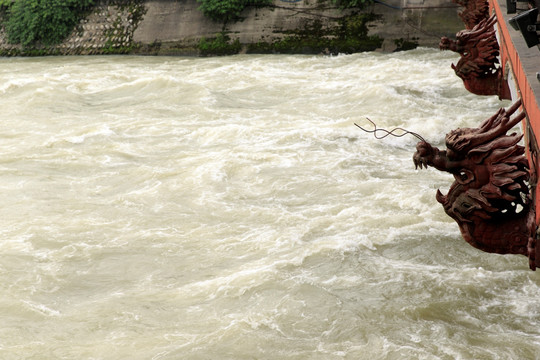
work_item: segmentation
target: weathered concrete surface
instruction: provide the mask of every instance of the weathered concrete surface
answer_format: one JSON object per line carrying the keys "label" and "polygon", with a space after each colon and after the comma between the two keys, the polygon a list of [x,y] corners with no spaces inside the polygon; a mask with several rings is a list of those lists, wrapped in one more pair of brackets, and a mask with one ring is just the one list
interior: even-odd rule
{"label": "weathered concrete surface", "polygon": [[[24,48],[20,45],[12,45],[7,42],[5,30],[0,26],[0,55],[8,56],[21,55],[49,55],[127,53],[173,55],[199,55],[197,45],[202,37],[211,38],[225,30],[232,40],[238,39],[244,46],[260,42],[270,43],[287,35],[287,32],[305,30],[306,26],[316,21],[320,22],[324,28],[335,28],[343,17],[351,14],[351,10],[345,11],[336,8],[330,0],[274,0],[273,6],[259,9],[246,9],[242,15],[245,20],[229,24],[217,23],[206,18],[198,8],[200,4],[195,0],[100,0],[90,15],[80,23],[63,43],[50,47]],[[393,51],[396,47],[395,40],[400,39],[412,41],[422,46],[436,47],[442,35],[453,38],[456,32],[465,27],[457,14],[459,8],[449,0],[374,0],[382,2],[371,5],[361,12],[374,13],[382,15],[381,19],[369,24],[369,35],[378,35],[385,39],[381,51]]]}
{"label": "weathered concrete surface", "polygon": [[215,23],[204,17],[202,13],[197,9],[198,5],[196,1],[182,0],[177,1],[159,0],[145,1],[146,13],[144,18],[137,29],[134,34],[134,41],[144,44],[150,44],[157,41],[162,42],[185,42],[191,39],[198,39],[205,36],[213,35],[221,30],[222,25]]}
{"label": "weathered concrete surface", "polygon": [[377,23],[371,29],[370,34],[376,34],[384,38],[383,50],[390,51],[395,47],[394,40],[402,38],[406,40],[410,40],[415,39],[420,46],[431,47],[438,47],[441,37],[445,36],[451,38],[455,38],[456,33],[465,27],[458,15],[460,8],[449,0],[384,0],[383,2],[388,5],[397,3],[401,3],[399,10],[395,6],[391,7],[377,3],[371,6],[367,10],[383,15],[383,20]]}
{"label": "weathered concrete surface", "polygon": [[[187,47],[195,45],[201,37],[211,37],[223,30],[228,31],[232,39],[238,38],[242,44],[264,41],[268,42],[284,36],[284,32],[304,28],[306,23],[317,19],[328,25],[348,13],[335,8],[329,1],[322,3],[315,0],[302,0],[293,3],[280,0],[275,0],[273,8],[249,9],[242,14],[245,20],[232,24],[215,23],[204,17],[198,9],[200,4],[195,0],[145,0],[146,14],[134,34],[133,40],[144,45],[155,43],[165,44],[169,47]],[[382,19],[371,26],[370,35],[377,34],[385,39],[382,50],[390,51],[395,49],[395,39],[413,40],[422,46],[437,47],[441,36],[454,37],[456,32],[464,28],[463,24],[457,15],[458,7],[449,0],[383,0],[384,4],[376,3],[362,11],[384,15]]]}
{"label": "weathered concrete surface", "polygon": [[152,0],[144,2],[147,10],[145,17],[138,27],[134,34],[134,41],[146,45],[161,42],[167,52],[167,48],[178,48],[195,46],[202,37],[213,37],[218,33],[224,30],[228,32],[232,40],[238,38],[242,44],[254,43],[262,41],[268,42],[284,36],[284,32],[290,30],[303,29],[306,23],[315,19],[319,19],[326,25],[333,23],[339,18],[348,13],[334,8],[322,7],[311,0],[301,0],[295,3],[288,3],[277,0],[273,8],[247,9],[242,15],[244,20],[230,24],[216,23],[206,18],[198,8],[201,4],[194,0],[181,0],[177,1],[165,0]]}

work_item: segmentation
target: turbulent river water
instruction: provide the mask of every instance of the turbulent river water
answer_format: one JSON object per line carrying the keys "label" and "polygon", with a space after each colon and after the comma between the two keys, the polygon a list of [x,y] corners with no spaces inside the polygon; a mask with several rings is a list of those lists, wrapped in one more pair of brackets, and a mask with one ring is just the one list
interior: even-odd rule
{"label": "turbulent river water", "polygon": [[456,127],[473,127],[509,103],[468,93],[450,67],[457,56],[429,48],[394,54],[369,53],[334,57],[306,56],[240,56],[211,58],[137,57],[65,57],[1,59],[0,76],[0,253],[0,359],[538,359],[540,355],[540,273],[529,271],[527,257],[485,254],[463,242],[457,227],[435,200],[436,189],[446,192],[454,178],[433,169],[415,171],[412,159],[417,139],[411,136],[376,139],[353,124],[371,128],[366,116],[384,128],[405,127],[443,148],[445,134]]}

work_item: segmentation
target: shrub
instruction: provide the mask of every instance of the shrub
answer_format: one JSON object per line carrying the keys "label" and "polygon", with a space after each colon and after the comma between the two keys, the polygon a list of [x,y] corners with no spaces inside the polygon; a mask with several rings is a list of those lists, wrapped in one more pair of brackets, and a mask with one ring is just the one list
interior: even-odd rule
{"label": "shrub", "polygon": [[370,4],[374,2],[373,0],[332,0],[332,2],[340,8],[342,9],[353,8],[357,8],[359,9],[363,7],[368,4]]}
{"label": "shrub", "polygon": [[199,43],[198,47],[200,52],[200,55],[204,56],[213,55],[231,55],[239,53],[241,49],[241,45],[238,38],[234,40],[231,44],[230,37],[223,32],[218,34],[217,34],[216,38],[208,40],[206,38],[202,38]]}
{"label": "shrub", "polygon": [[268,43],[261,42],[256,44],[249,45],[247,49],[249,53],[322,53],[326,54],[353,53],[365,51],[372,51],[378,48],[382,45],[383,39],[376,35],[369,35],[367,24],[380,18],[374,14],[353,14],[343,18],[339,21],[337,26],[324,27],[320,20],[315,20],[305,25],[304,29],[297,30],[286,36],[281,39]]}
{"label": "shrub", "polygon": [[85,14],[88,9],[94,4],[94,0],[17,0],[11,6],[8,11],[5,27],[8,35],[8,42],[16,44],[21,44],[26,47],[34,44],[52,45],[62,42],[71,32]]}
{"label": "shrub", "polygon": [[236,21],[240,19],[240,15],[243,10],[248,7],[263,7],[271,4],[273,0],[196,0],[202,4],[199,9],[204,15],[217,22],[222,22],[226,23],[232,21]]}
{"label": "shrub", "polygon": [[394,42],[396,46],[395,52],[401,51],[405,51],[415,49],[419,46],[418,45],[417,38],[413,38],[410,40],[406,40],[402,38],[398,39],[395,39]]}
{"label": "shrub", "polygon": [[10,7],[13,3],[13,1],[11,0],[0,0],[0,9],[4,8],[5,9]]}

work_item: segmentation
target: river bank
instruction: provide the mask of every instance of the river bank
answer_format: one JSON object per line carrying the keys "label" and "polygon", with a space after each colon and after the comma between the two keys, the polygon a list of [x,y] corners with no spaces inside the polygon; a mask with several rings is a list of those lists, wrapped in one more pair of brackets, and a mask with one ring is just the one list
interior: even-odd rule
{"label": "river bank", "polygon": [[[246,9],[241,15],[241,21],[230,23],[217,22],[205,17],[199,9],[200,3],[195,0],[174,1],[168,0],[110,0],[101,0],[80,23],[68,38],[60,44],[46,47],[40,46],[25,47],[8,43],[4,27],[0,29],[0,56],[124,54],[159,55],[214,55],[216,47],[229,53],[351,53],[376,50],[385,52],[411,49],[417,46],[436,47],[442,36],[453,37],[463,27],[457,14],[458,6],[449,0],[426,1],[422,0],[389,0],[372,4],[361,11],[339,9],[329,1],[317,1],[303,0],[292,2],[284,0],[276,0],[268,7]],[[205,52],[204,44],[211,50]]]}

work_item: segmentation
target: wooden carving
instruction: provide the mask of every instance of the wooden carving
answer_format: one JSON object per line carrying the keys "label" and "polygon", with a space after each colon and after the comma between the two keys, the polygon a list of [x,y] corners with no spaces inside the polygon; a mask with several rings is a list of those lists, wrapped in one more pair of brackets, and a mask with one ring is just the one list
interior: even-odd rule
{"label": "wooden carving", "polygon": [[481,21],[471,29],[463,30],[457,33],[455,41],[445,37],[441,38],[439,46],[441,50],[450,50],[459,53],[461,57],[457,65],[451,64],[457,76],[463,80],[465,88],[472,93],[479,95],[498,95],[500,99],[511,99],[510,91],[507,83],[503,76],[503,69],[498,65],[499,47],[495,32],[496,17],[494,15],[488,19],[485,19]]}
{"label": "wooden carving", "polygon": [[489,17],[489,6],[488,1],[484,0],[454,0],[453,2],[464,7],[464,9],[458,13],[460,17],[466,26],[467,29],[471,29],[481,21]]}
{"label": "wooden carving", "polygon": [[528,161],[524,154],[524,147],[518,144],[522,137],[516,133],[507,135],[508,131],[525,117],[524,112],[511,119],[512,114],[520,107],[522,101],[518,101],[507,110],[501,109],[496,114],[485,121],[477,128],[466,128],[454,130],[446,135],[446,150],[440,150],[425,141],[419,141],[413,159],[416,167],[425,167],[432,166],[439,170],[451,173],[455,179],[447,195],[437,192],[436,198],[443,206],[446,213],[458,223],[462,236],[469,244],[483,251],[502,254],[520,254],[528,256],[530,268],[534,271],[540,264],[540,247],[536,249],[536,236],[535,211],[528,182],[530,175]]}

